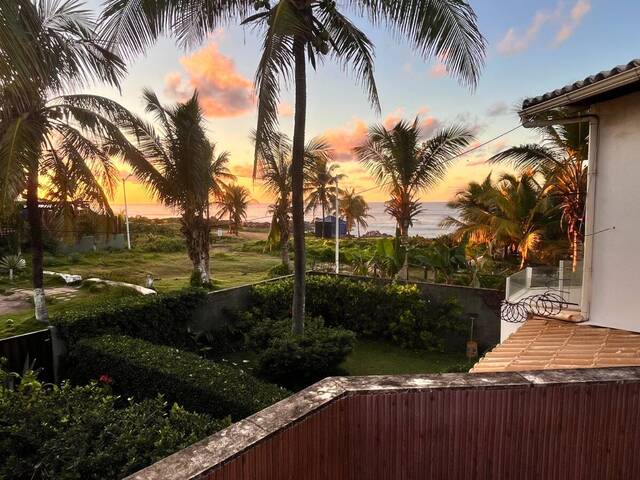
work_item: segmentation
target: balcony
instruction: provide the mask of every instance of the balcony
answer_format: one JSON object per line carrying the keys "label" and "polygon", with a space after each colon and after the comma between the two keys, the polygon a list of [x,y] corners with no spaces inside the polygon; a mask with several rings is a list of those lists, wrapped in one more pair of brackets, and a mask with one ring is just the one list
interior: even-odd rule
{"label": "balcony", "polygon": [[635,454],[640,446],[640,368],[610,368],[512,373],[353,377],[328,378],[236,424],[131,476],[128,480],[286,480],[350,480],[508,478],[579,478],[584,479],[635,478],[640,470],[640,456]]}
{"label": "balcony", "polygon": [[582,289],[582,264],[578,263],[577,268],[573,269],[571,262],[560,261],[558,266],[544,266],[528,267],[508,277],[506,282],[505,301],[502,306],[501,317],[501,342],[505,341],[529,317],[536,316],[566,320],[580,321],[579,313]]}

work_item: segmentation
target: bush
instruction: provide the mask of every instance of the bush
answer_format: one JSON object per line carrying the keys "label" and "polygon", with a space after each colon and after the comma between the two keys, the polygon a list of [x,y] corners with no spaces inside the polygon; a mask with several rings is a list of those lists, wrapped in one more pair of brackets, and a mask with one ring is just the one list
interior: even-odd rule
{"label": "bush", "polygon": [[178,236],[174,237],[157,236],[153,234],[149,234],[144,237],[137,238],[137,244],[136,249],[148,253],[172,253],[181,252],[186,250],[186,244],[184,238]]}
{"label": "bush", "polygon": [[205,292],[200,290],[186,290],[176,293],[116,298],[90,305],[83,305],[81,309],[66,311],[52,319],[51,323],[59,329],[61,335],[72,344],[83,338],[101,335],[107,333],[119,333],[144,339],[154,343],[181,346],[191,345],[191,340],[186,326],[195,309],[205,301]]}
{"label": "bush", "polygon": [[280,264],[277,265],[272,267],[268,270],[268,275],[270,278],[274,278],[288,275],[291,273],[288,265]]}
{"label": "bush", "polygon": [[203,359],[196,354],[165,346],[154,345],[146,341],[125,336],[108,335],[80,341],[72,353],[72,379],[83,384],[106,373],[113,378],[116,391],[138,399],[155,397],[160,392],[170,402],[181,402],[187,409],[222,417],[229,415],[235,420],[241,419],[274,403],[287,396],[288,392],[274,385],[262,382],[241,370]]}
{"label": "bush", "polygon": [[175,404],[170,408],[160,396],[139,403],[127,402],[111,394],[108,387],[95,384],[75,388],[68,384],[44,388],[31,373],[27,373],[15,390],[7,388],[0,377],[0,478],[10,480],[35,478],[80,479],[120,479],[227,426],[229,420],[214,420],[207,415],[188,412]]}
{"label": "bush", "polygon": [[[325,275],[312,275],[307,277],[306,298],[307,313],[312,316],[323,316],[327,326],[342,327],[371,338],[389,338],[398,343],[429,349],[442,349],[445,338],[466,330],[466,324],[460,316],[460,310],[455,302],[436,304],[423,299],[417,285],[407,284],[383,284],[373,280],[361,280]],[[252,292],[254,304],[262,311],[265,317],[278,319],[289,315],[289,307],[292,297],[292,279],[284,279],[280,281],[254,285]]]}
{"label": "bush", "polygon": [[278,321],[264,321],[260,323],[259,332],[253,331],[253,346],[264,345],[264,349],[259,350],[256,372],[260,377],[291,389],[298,389],[313,383],[323,378],[339,373],[338,367],[352,351],[355,341],[355,333],[341,328],[329,328],[325,327],[322,319],[306,319],[304,336],[294,336],[291,332],[291,321],[287,319]]}

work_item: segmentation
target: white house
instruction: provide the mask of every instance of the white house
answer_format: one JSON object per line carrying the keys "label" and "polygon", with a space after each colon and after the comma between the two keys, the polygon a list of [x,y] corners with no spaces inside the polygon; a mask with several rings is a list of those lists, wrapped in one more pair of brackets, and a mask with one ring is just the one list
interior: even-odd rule
{"label": "white house", "polygon": [[[576,324],[551,323],[540,317],[520,333],[521,323],[502,322],[501,341],[515,343],[516,347],[509,352],[521,352],[520,344],[534,345],[541,328],[558,327],[564,333],[577,331],[582,336],[624,335],[623,343],[629,341],[640,348],[640,336],[630,332],[640,332],[640,178],[640,59],[630,62],[536,97],[526,99],[519,113],[525,128],[552,124],[589,122],[588,182],[586,206],[584,256],[580,278],[567,281],[567,269],[560,267],[553,275],[537,272],[535,268],[518,273],[508,281],[507,299],[515,304],[549,287],[541,278],[553,278],[575,309],[573,317],[583,320],[576,330]],[[634,365],[640,362],[640,350],[628,352],[629,364]],[[571,116],[559,118],[556,112],[560,107]],[[625,364],[619,355],[614,364]],[[537,351],[553,351],[547,346]],[[594,331],[593,327],[609,327]]]}

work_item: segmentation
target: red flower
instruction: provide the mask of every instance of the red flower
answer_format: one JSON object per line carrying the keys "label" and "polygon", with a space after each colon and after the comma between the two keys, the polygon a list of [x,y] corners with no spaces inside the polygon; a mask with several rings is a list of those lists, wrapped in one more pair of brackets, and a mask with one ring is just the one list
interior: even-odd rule
{"label": "red flower", "polygon": [[113,383],[113,379],[107,374],[102,374],[101,376],[100,374],[99,381],[101,383],[107,384],[109,385]]}

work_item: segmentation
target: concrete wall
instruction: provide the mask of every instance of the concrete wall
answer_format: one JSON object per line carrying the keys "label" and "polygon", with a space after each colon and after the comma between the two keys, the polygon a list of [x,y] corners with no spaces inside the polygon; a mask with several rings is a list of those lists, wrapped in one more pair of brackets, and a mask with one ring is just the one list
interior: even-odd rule
{"label": "concrete wall", "polygon": [[638,280],[640,273],[640,262],[638,258],[638,243],[640,239],[640,188],[637,183],[640,178],[640,93],[635,93],[596,105],[593,110],[600,117],[600,125],[594,223],[594,232],[602,232],[593,236],[593,261],[590,324],[640,332],[640,318],[639,313],[640,301]]}
{"label": "concrete wall", "polygon": [[[464,317],[475,316],[474,325],[474,337],[481,349],[489,349],[500,342],[500,303],[504,298],[504,292],[498,290],[422,282],[416,281],[405,282],[417,285],[425,299],[439,303],[454,299],[461,305]],[[362,277],[340,274],[341,277],[372,281],[384,284],[392,283],[391,279],[373,279],[369,277]]]}
{"label": "concrete wall", "polygon": [[[500,302],[504,297],[504,292],[496,290],[419,282],[408,282],[417,285],[420,289],[425,299],[439,303],[454,298],[461,306],[465,317],[472,315],[477,315],[474,325],[474,339],[478,342],[480,349],[487,349],[500,342],[500,320],[499,316]],[[230,312],[244,310],[250,306],[250,295],[252,286],[257,284],[251,284],[243,286],[208,293],[208,301],[196,311],[190,326],[195,331],[215,330],[224,327]],[[391,283],[389,279],[374,279],[370,277],[360,277],[341,274],[342,277],[358,280],[375,281],[382,284]],[[273,282],[285,277],[280,277],[259,283]],[[322,275],[336,275],[329,273],[322,273]],[[320,274],[311,272],[310,274]]]}

